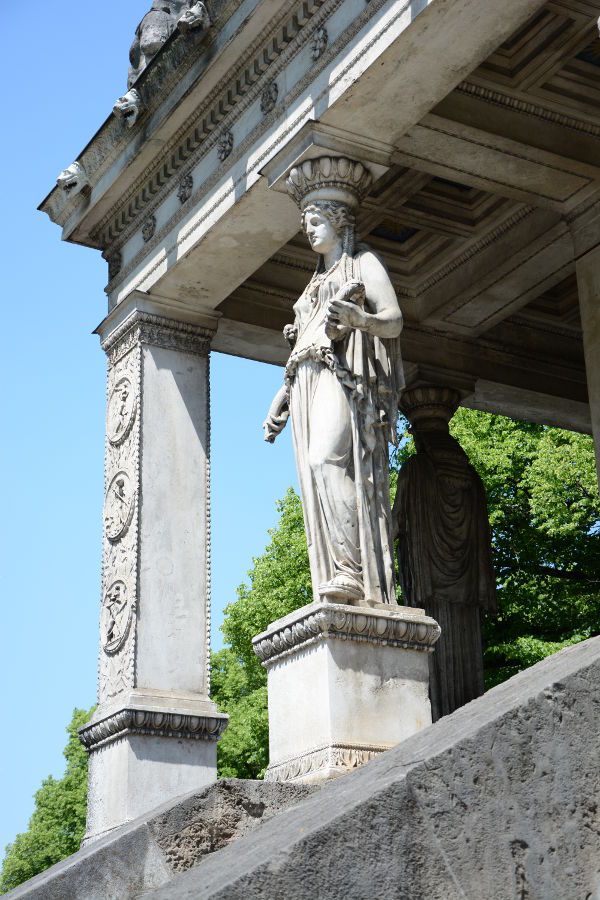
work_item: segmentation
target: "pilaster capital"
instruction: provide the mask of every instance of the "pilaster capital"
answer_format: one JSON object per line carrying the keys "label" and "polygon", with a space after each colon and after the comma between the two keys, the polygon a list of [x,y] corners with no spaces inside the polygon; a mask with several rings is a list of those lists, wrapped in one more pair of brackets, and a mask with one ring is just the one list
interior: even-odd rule
{"label": "pilaster capital", "polygon": [[209,355],[211,341],[216,331],[218,317],[191,309],[181,304],[134,291],[129,297],[112,310],[94,332],[99,335],[102,347],[108,355],[111,364],[133,347],[145,344],[202,356]]}
{"label": "pilaster capital", "polygon": [[417,424],[424,419],[439,419],[445,424],[450,420],[458,408],[461,397],[459,391],[446,387],[430,385],[428,386],[418,386],[404,391],[400,401],[400,409],[413,425]]}

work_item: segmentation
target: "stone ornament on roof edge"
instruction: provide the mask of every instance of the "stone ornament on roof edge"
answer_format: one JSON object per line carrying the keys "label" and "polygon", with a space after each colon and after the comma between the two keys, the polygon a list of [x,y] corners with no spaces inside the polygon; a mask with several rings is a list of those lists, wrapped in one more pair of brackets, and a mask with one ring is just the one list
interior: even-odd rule
{"label": "stone ornament on roof edge", "polygon": [[72,196],[84,192],[89,192],[91,189],[91,185],[85,169],[83,165],[76,161],[60,172],[57,180],[57,184],[67,195]]}
{"label": "stone ornament on roof edge", "polygon": [[123,120],[128,128],[132,128],[137,121],[143,109],[143,103],[139,92],[135,89],[129,89],[123,96],[119,97],[113,107],[113,112],[116,117]]}

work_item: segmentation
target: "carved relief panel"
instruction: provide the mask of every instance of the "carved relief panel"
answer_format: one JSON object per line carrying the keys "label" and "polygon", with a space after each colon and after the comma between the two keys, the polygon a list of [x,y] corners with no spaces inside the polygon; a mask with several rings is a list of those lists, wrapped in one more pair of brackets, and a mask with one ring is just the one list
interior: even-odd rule
{"label": "carved relief panel", "polygon": [[137,329],[133,328],[105,348],[108,353],[108,390],[105,465],[105,485],[101,614],[100,621],[99,703],[109,701],[121,692],[134,687],[137,597],[138,539],[138,497],[140,481],[139,460],[140,426],[141,352]]}

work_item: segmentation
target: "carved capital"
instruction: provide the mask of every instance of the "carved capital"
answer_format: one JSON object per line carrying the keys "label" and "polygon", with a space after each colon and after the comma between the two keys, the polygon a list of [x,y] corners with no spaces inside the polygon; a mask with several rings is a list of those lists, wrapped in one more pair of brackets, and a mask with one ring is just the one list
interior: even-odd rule
{"label": "carved capital", "polygon": [[390,607],[389,611],[381,608],[357,607],[341,604],[313,603],[273,623],[268,630],[253,639],[253,650],[266,668],[287,656],[310,645],[327,640],[341,640],[382,645],[431,652],[442,631],[437,622],[419,610],[402,607]]}
{"label": "carved capital", "polygon": [[79,730],[79,738],[88,751],[93,750],[129,735],[147,735],[192,740],[217,741],[227,725],[228,719],[226,715],[217,714],[213,716],[130,708],[125,708],[97,722],[89,723]]}
{"label": "carved capital", "polygon": [[408,418],[412,425],[416,427],[425,420],[436,420],[445,427],[456,411],[460,403],[460,393],[451,388],[436,386],[420,386],[403,391],[399,406],[404,415]]}
{"label": "carved capital", "polygon": [[310,204],[324,200],[341,202],[352,208],[358,207],[371,188],[372,176],[361,162],[343,157],[324,156],[314,159],[308,159],[290,170],[286,183],[289,194],[299,207],[303,209]]}
{"label": "carved capital", "polygon": [[146,344],[207,357],[210,350],[210,343],[214,332],[208,328],[141,311],[135,309],[101,344],[109,358],[111,364],[127,352],[134,346]]}

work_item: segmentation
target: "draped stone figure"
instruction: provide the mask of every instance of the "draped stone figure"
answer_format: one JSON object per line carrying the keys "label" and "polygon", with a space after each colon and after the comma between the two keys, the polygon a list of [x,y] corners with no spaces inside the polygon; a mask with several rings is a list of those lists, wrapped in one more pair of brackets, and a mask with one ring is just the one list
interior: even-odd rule
{"label": "draped stone figure", "polygon": [[286,187],[301,209],[301,222],[312,248],[318,256],[314,275],[294,307],[295,321],[283,330],[291,348],[283,386],[274,399],[265,422],[265,440],[272,442],[291,416],[294,446],[303,505],[314,599],[363,605],[395,603],[389,494],[388,441],[395,442],[399,392],[403,383],[398,337],[402,327],[402,318],[395,292],[382,262],[366,245],[356,242],[355,211],[371,185],[371,176],[361,163],[343,158],[323,157],[305,162],[290,171]]}
{"label": "draped stone figure", "polygon": [[430,696],[434,721],[481,695],[484,691],[481,612],[496,610],[495,585],[491,554],[491,539],[484,486],[466,454],[449,432],[448,423],[459,404],[459,393],[445,388],[423,387],[403,392],[401,408],[411,423],[417,453],[401,467],[393,511],[394,533],[398,540],[399,572],[406,605],[421,607],[441,625],[442,633],[430,662]]}

